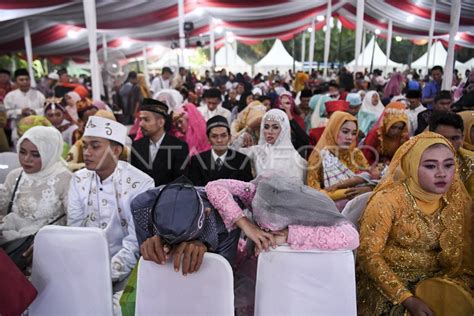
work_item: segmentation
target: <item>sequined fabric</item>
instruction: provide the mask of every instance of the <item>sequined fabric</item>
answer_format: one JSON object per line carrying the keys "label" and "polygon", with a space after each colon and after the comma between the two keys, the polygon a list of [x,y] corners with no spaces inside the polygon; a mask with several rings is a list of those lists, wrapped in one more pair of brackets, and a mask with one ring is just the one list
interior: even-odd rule
{"label": "sequined fabric", "polygon": [[463,250],[463,234],[465,229],[463,212],[465,208],[464,199],[456,192],[452,191],[447,194],[449,201],[444,201],[442,207],[431,215],[424,214],[417,207],[404,184],[399,182],[392,187],[376,193],[369,203],[361,221],[360,236],[360,245],[357,255],[357,274],[358,314],[363,315],[380,315],[389,312],[393,305],[401,302],[411,296],[417,281],[436,276],[445,275],[460,276]]}

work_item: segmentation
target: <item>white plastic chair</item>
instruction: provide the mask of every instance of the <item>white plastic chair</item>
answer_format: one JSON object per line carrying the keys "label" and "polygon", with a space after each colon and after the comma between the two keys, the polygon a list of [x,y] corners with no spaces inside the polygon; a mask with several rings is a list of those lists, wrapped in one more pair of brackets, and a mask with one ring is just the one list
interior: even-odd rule
{"label": "white plastic chair", "polygon": [[19,161],[18,159],[18,155],[17,153],[9,152],[2,152],[4,153],[0,153],[0,183],[4,183],[8,173],[14,169],[18,168],[21,166]]}
{"label": "white plastic chair", "polygon": [[356,296],[354,259],[352,251],[325,251],[313,250],[309,251],[293,250],[287,246],[281,246],[275,249],[260,254],[258,260],[255,303],[255,315],[263,316],[294,315],[329,315],[333,316],[340,315],[356,315]]}
{"label": "white plastic chair", "polygon": [[172,262],[168,262],[164,265],[159,265],[151,261],[147,261],[141,258],[139,264],[137,281],[136,304],[135,314],[138,316],[159,315],[205,315],[234,316],[233,274],[230,264],[220,255],[209,253],[205,253],[202,264],[198,272],[182,276],[181,267],[179,272],[174,271]]}
{"label": "white plastic chair", "polygon": [[38,296],[29,308],[29,316],[42,315],[113,315],[112,298],[112,288],[109,253],[107,241],[104,232],[97,228],[85,228],[54,226],[44,226],[36,236],[34,246],[34,257],[32,269],[32,283],[38,291]]}
{"label": "white plastic chair", "polygon": [[367,203],[373,192],[367,192],[356,197],[348,202],[345,206],[341,213],[350,221],[355,225],[358,230],[359,227],[359,220],[363,214],[364,211],[367,205]]}

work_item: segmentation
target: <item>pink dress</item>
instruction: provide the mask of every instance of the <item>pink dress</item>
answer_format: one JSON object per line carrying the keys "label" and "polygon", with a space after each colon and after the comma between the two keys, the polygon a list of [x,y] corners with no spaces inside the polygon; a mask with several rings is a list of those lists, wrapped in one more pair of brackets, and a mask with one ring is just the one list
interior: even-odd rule
{"label": "pink dress", "polygon": [[[288,228],[288,235],[287,242],[292,249],[311,249],[313,248],[325,250],[348,249],[354,249],[358,247],[359,243],[359,237],[357,232],[350,223],[328,227],[312,227],[297,225],[290,225]],[[245,216],[243,211],[235,201],[233,196],[237,196],[246,207],[250,209],[251,204],[256,192],[256,187],[254,184],[235,180],[222,179],[208,183],[205,187],[208,199],[217,210],[222,218],[225,225],[229,231],[236,228],[235,222]],[[242,239],[239,245],[235,268],[234,278],[235,312],[236,316],[249,315],[254,315],[255,287],[257,261],[255,256],[246,256],[245,243]]]}
{"label": "pink dress", "polygon": [[[357,248],[359,244],[359,236],[357,231],[349,222],[344,224],[326,227],[322,226],[311,227],[298,225],[290,225],[288,228],[288,237],[287,242],[292,249],[307,249],[336,250],[352,250]],[[225,225],[229,231],[236,228],[235,222],[245,216],[238,204],[232,197],[237,196],[243,202],[245,206],[251,209],[251,203],[255,195],[256,187],[254,184],[235,180],[222,179],[208,183],[205,187],[208,199],[217,210],[222,218]]]}

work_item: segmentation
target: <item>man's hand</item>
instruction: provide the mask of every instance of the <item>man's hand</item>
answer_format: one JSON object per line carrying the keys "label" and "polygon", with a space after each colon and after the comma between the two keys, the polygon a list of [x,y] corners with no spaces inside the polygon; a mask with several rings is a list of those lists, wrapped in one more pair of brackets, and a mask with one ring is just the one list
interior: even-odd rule
{"label": "man's hand", "polygon": [[153,261],[158,264],[165,264],[166,260],[166,254],[165,247],[162,242],[160,236],[154,236],[144,241],[140,247],[140,251],[144,259],[147,260]]}
{"label": "man's hand", "polygon": [[173,259],[173,263],[175,271],[179,271],[180,262],[182,261],[182,273],[185,277],[189,273],[197,272],[202,264],[204,254],[207,250],[207,247],[200,241],[188,241],[182,242],[173,249],[170,255]]}

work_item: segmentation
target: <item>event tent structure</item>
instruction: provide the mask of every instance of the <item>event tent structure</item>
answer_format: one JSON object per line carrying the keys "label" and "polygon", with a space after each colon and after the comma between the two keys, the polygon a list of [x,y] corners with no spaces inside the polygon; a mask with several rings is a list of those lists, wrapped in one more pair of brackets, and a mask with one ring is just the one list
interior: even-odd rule
{"label": "event tent structure", "polygon": [[[436,65],[440,65],[440,66],[444,67],[447,57],[447,52],[443,45],[442,45],[440,41],[436,41],[432,46],[429,55],[429,60],[427,64],[428,53],[423,54],[423,55],[411,64],[411,67],[417,69],[425,69],[428,63],[428,69]],[[465,64],[455,60],[455,68],[459,69],[462,68],[466,68]]]}
{"label": "event tent structure", "polygon": [[239,56],[230,43],[226,43],[225,45],[218,50],[215,56],[215,64],[216,68],[224,68],[235,73],[240,72],[246,72],[251,73],[251,66],[248,64]]}
{"label": "event tent structure", "polygon": [[[22,0],[22,1],[0,1],[0,30],[2,34],[0,41],[0,54],[25,51],[31,72],[32,57],[67,58],[90,60],[93,80],[93,94],[97,97],[98,86],[94,81],[99,72],[96,50],[107,47],[121,48],[126,56],[145,55],[148,51],[147,46],[157,44],[180,47],[182,53],[185,47],[193,47],[199,44],[210,45],[213,56],[216,41],[222,40],[224,34],[232,33],[235,39],[246,44],[252,44],[267,39],[289,40],[311,26],[315,31],[325,26],[330,29],[330,16],[338,17],[344,27],[356,29],[356,43],[355,54],[357,62],[361,49],[362,28],[378,33],[388,40],[387,56],[389,57],[392,36],[400,36],[406,39],[438,39],[449,46],[446,66],[454,64],[454,45],[474,48],[474,6],[471,2],[458,0],[444,1],[420,0],[316,0],[309,1],[293,0],[219,0],[143,0],[125,1],[91,0],[76,1],[68,0]],[[325,64],[329,55],[329,31],[325,39]],[[310,55],[309,62],[313,62],[314,39],[309,46]],[[185,33],[184,22],[193,22],[193,28]],[[452,71],[446,71],[448,76]],[[447,79],[446,84],[452,81]]]}
{"label": "event tent structure", "polygon": [[[255,69],[254,68],[255,73],[261,72],[265,74],[269,71],[274,70],[278,70],[283,73],[293,68],[294,58],[288,53],[280,39],[276,39],[272,47],[268,53],[259,61],[254,65]],[[302,67],[301,62],[295,61],[295,65],[297,69]]]}
{"label": "event tent structure", "polygon": [[[373,69],[379,68],[380,69],[385,67],[386,63],[387,56],[383,52],[377,42],[374,43],[376,37],[372,37],[372,38],[366,46],[363,52],[359,56],[358,65],[365,68],[370,68],[372,61],[373,57]],[[388,64],[389,69],[398,68],[396,69],[400,70],[404,67],[402,63],[397,63],[389,59]],[[356,65],[355,59],[347,64],[348,68],[352,68]]]}

